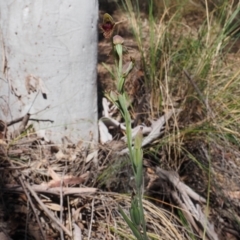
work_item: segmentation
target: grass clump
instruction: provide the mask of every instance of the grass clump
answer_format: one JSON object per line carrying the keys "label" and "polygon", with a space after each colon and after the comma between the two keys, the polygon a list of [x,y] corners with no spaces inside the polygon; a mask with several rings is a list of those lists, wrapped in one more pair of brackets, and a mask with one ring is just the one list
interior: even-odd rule
{"label": "grass clump", "polygon": [[[210,11],[211,6],[198,4],[189,3],[189,1],[163,1],[163,5],[152,0],[148,2],[148,12],[143,19],[139,1],[124,0],[123,2],[131,24],[138,48],[141,53],[141,65],[144,70],[145,86],[151,97],[151,115],[156,117],[159,113],[168,109],[170,105],[175,106],[177,105],[184,109],[183,113],[188,112],[188,118],[179,123],[185,127],[180,129],[186,133],[187,128],[191,128],[190,132],[194,131],[193,127],[190,123],[198,125],[197,122],[203,121],[203,124],[208,125],[203,132],[208,133],[213,137],[225,137],[229,138],[229,134],[234,135],[230,139],[235,139],[234,142],[239,143],[239,139],[237,119],[239,119],[239,71],[234,62],[230,63],[230,52],[235,41],[236,37],[233,30],[237,31],[237,24],[236,19],[239,15],[240,8],[237,6],[229,5],[228,1],[222,1],[218,8]],[[192,23],[191,15],[200,19]],[[235,68],[235,71],[231,71],[230,68]],[[195,129],[199,131],[199,125]],[[179,128],[175,134],[179,134]],[[179,124],[178,120],[175,124]],[[161,8],[159,11],[155,10]]]}

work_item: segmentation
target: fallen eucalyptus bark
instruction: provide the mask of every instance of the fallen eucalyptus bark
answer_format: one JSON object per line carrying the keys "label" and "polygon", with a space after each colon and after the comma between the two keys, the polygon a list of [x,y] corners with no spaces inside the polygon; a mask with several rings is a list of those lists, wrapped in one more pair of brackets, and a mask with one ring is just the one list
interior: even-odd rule
{"label": "fallen eucalyptus bark", "polygon": [[[161,136],[163,132],[162,131],[165,124],[172,116],[173,114],[177,114],[181,112],[181,109],[172,109],[170,110],[162,116],[156,121],[152,121],[151,131],[150,132],[147,136],[143,138],[142,144],[142,148],[143,147],[147,145],[153,141]],[[121,155],[129,152],[129,150],[127,147],[120,152],[118,153]]]}
{"label": "fallen eucalyptus bark", "polygon": [[[182,211],[185,217],[191,224],[193,228],[197,231],[199,235],[203,237],[205,228],[206,236],[211,240],[217,240],[219,239],[214,229],[214,225],[210,223],[205,215],[202,211],[199,204],[194,204],[192,200],[194,200],[200,203],[206,203],[206,200],[195,192],[181,181],[178,174],[172,171],[167,171],[157,167],[156,172],[160,180],[167,181],[171,183],[174,190],[170,191],[171,195],[177,204],[181,207],[183,211]],[[201,225],[201,227],[198,226]]]}

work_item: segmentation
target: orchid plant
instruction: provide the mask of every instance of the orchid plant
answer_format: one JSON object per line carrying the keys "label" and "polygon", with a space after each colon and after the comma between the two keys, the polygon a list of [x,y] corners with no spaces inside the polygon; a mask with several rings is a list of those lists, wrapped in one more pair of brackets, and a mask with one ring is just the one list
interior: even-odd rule
{"label": "orchid plant", "polygon": [[132,134],[131,117],[128,108],[128,97],[126,91],[124,90],[124,86],[126,78],[133,68],[134,66],[134,62],[132,58],[127,64],[123,65],[123,48],[124,40],[121,36],[117,35],[112,37],[116,24],[113,19],[110,15],[106,13],[103,18],[103,23],[100,28],[102,29],[104,37],[108,39],[111,39],[112,43],[115,60],[115,68],[113,72],[105,65],[104,65],[116,79],[116,83],[117,93],[108,95],[108,99],[115,105],[116,105],[125,121],[126,128],[127,144],[129,152],[129,157],[131,162],[135,180],[136,189],[136,193],[132,195],[131,206],[129,211],[130,217],[127,216],[123,210],[119,206],[119,210],[122,216],[132,231],[135,237],[139,240],[146,240],[148,239],[144,214],[143,203],[143,161],[142,138],[142,134],[141,129],[135,138],[135,141],[133,142]]}

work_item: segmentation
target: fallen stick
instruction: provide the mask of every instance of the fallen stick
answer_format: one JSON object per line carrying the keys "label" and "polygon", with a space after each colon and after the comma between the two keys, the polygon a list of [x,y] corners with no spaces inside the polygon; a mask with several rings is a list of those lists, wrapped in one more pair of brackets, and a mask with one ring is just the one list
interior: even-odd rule
{"label": "fallen stick", "polygon": [[[88,194],[92,194],[97,192],[97,188],[84,188],[74,187],[70,188],[64,187],[56,187],[50,188],[46,185],[47,186],[39,185],[31,185],[31,188],[36,192],[44,193],[47,194],[51,194],[60,196],[61,190],[63,195],[63,196],[70,195],[77,195]],[[19,185],[9,184],[7,184],[2,187],[1,186],[0,191],[4,191],[6,192],[8,191],[23,192],[23,188]]]}

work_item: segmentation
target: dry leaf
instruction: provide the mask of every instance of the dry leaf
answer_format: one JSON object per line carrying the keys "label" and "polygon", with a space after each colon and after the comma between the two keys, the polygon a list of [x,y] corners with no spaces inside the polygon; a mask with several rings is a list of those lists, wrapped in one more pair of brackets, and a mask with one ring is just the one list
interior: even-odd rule
{"label": "dry leaf", "polygon": [[91,152],[93,153],[88,154],[88,155],[85,162],[88,163],[89,162],[98,156],[98,151],[97,150],[95,151]]}
{"label": "dry leaf", "polygon": [[59,211],[63,210],[61,206],[59,204],[51,203],[45,203],[45,206],[50,209],[55,211]]}
{"label": "dry leaf", "polygon": [[78,208],[78,209],[74,211],[73,216],[74,221],[77,222],[79,219],[79,215],[82,208]]}
{"label": "dry leaf", "polygon": [[55,172],[50,165],[49,167],[48,165],[48,172],[52,179],[57,181],[62,179],[60,177],[58,174],[55,173]]}
{"label": "dry leaf", "polygon": [[67,158],[67,157],[61,150],[59,151],[55,154],[55,155],[57,159],[57,160],[61,161],[59,160],[63,160]]}
{"label": "dry leaf", "polygon": [[81,230],[78,225],[74,223],[73,225],[74,229],[73,234],[74,240],[82,240],[82,235]]}
{"label": "dry leaf", "polygon": [[107,127],[106,126],[101,120],[100,118],[98,125],[99,127],[100,141],[103,145],[104,144],[109,141],[111,141],[113,137],[112,136],[109,132]]}

